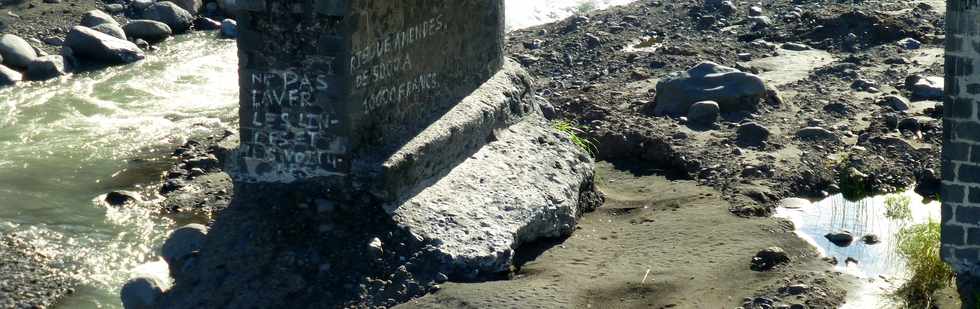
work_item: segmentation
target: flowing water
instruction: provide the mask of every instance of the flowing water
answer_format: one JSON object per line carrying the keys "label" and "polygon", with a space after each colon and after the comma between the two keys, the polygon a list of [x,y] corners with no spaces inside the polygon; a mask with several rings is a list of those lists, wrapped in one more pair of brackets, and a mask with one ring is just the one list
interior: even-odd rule
{"label": "flowing water", "polygon": [[[174,147],[189,139],[219,130],[236,128],[238,84],[237,53],[234,40],[222,40],[207,32],[178,37],[159,46],[162,50],[149,54],[145,61],[95,72],[83,73],[44,83],[27,83],[0,91],[0,233],[18,235],[57,260],[62,268],[81,283],[76,293],[62,304],[61,308],[119,308],[118,291],[123,282],[137,273],[159,272],[167,266],[156,258],[156,252],[174,223],[139,207],[123,208],[107,207],[100,202],[101,195],[111,190],[140,188],[147,193],[147,203],[153,203],[153,182],[159,176],[149,172],[168,166],[167,156]],[[581,11],[628,3],[632,0],[508,0],[508,29],[517,29],[556,20]]]}
{"label": "flowing water", "polygon": [[[897,252],[898,235],[903,228],[931,222],[939,222],[941,206],[935,201],[927,201],[913,192],[871,197],[856,201],[849,201],[839,194],[814,203],[800,199],[786,199],[777,210],[776,216],[786,218],[794,222],[797,234],[815,246],[823,256],[836,258],[838,262],[835,270],[850,274],[860,279],[861,285],[859,290],[849,293],[849,298],[843,308],[885,308],[897,306],[889,296],[907,279],[908,272],[903,259]],[[845,247],[837,246],[825,238],[826,234],[843,230],[849,231],[855,238],[853,243]],[[862,237],[871,234],[876,235],[881,242],[874,244],[866,244],[861,241]],[[850,258],[858,262],[846,262]]]}

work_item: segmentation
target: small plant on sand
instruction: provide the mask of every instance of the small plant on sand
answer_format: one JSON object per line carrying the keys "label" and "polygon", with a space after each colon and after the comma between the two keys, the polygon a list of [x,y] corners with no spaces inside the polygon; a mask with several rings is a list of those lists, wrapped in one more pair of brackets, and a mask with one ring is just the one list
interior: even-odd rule
{"label": "small plant on sand", "polygon": [[904,300],[909,308],[931,308],[933,295],[936,291],[949,287],[955,277],[951,268],[940,258],[940,238],[941,224],[933,222],[917,225],[904,228],[898,233],[898,252],[905,260],[912,277],[896,291],[896,295]]}
{"label": "small plant on sand", "polygon": [[567,135],[575,145],[586,151],[590,156],[595,157],[596,153],[598,150],[594,144],[589,140],[581,136],[586,132],[567,121],[557,121],[553,123],[553,128],[558,131]]}
{"label": "small plant on sand", "polygon": [[886,197],[885,202],[886,211],[884,215],[888,218],[896,220],[908,220],[912,219],[911,210],[909,206],[911,201],[910,197],[903,195],[897,194]]}

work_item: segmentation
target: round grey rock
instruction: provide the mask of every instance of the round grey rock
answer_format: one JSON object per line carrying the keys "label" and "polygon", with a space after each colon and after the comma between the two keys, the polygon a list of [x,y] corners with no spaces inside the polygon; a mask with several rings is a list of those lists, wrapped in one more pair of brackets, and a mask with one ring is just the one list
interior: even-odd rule
{"label": "round grey rock", "polygon": [[717,102],[711,101],[702,101],[692,104],[688,113],[688,120],[692,123],[704,125],[712,124],[716,122],[720,114],[720,108]]}
{"label": "round grey rock", "polygon": [[737,130],[736,134],[736,138],[739,143],[746,145],[752,145],[756,146],[761,145],[765,142],[767,142],[771,134],[770,130],[764,126],[755,122],[749,122],[740,125]]}
{"label": "round grey rock", "polygon": [[121,290],[120,295],[121,300],[125,309],[150,309],[155,308],[158,301],[163,294],[163,284],[152,278],[141,277],[132,279],[125,283]]}
{"label": "round grey rock", "polygon": [[904,97],[896,95],[889,95],[882,98],[882,104],[891,108],[896,111],[903,111],[908,110],[912,107],[908,99]]}
{"label": "round grey rock", "polygon": [[196,14],[200,12],[204,5],[202,0],[167,0],[173,2],[183,9],[189,12],[189,13]]}
{"label": "round grey rock", "polygon": [[132,20],[123,27],[123,29],[128,37],[135,39],[142,39],[154,43],[162,41],[173,35],[172,29],[166,24],[158,21],[150,20]]}
{"label": "round grey rock", "polygon": [[143,14],[143,18],[146,19],[158,21],[168,25],[175,34],[187,32],[192,26],[194,18],[189,12],[176,4],[171,2],[158,2],[150,6]]}
{"label": "round grey rock", "polygon": [[676,116],[682,116],[687,114],[692,104],[702,101],[713,101],[719,104],[720,110],[725,112],[742,111],[757,111],[757,105],[766,97],[767,89],[762,79],[755,75],[709,62],[703,62],[686,71],[673,73],[659,81],[656,86],[656,95],[653,112],[657,116],[669,115]]}
{"label": "round grey rock", "polygon": [[65,45],[71,48],[75,57],[85,58],[111,64],[121,64],[130,63],[144,59],[145,55],[136,45],[131,42],[114,37],[83,26],[76,26],[67,34]]}
{"label": "round grey rock", "polygon": [[127,40],[127,37],[124,31],[118,24],[114,24],[104,23],[91,27],[91,29],[104,33],[122,40]]}
{"label": "round grey rock", "polygon": [[237,38],[238,34],[238,26],[236,21],[231,19],[226,19],[221,22],[221,30],[220,32],[223,37],[230,38]]}
{"label": "round grey rock", "polygon": [[100,10],[93,10],[85,13],[82,17],[82,19],[79,25],[91,28],[103,24],[109,24],[118,25],[118,23],[112,16],[107,13]]}
{"label": "round grey rock", "polygon": [[199,224],[191,224],[182,227],[172,232],[162,247],[161,251],[163,259],[172,265],[177,264],[186,257],[199,250],[203,247],[207,234],[207,227]]}
{"label": "round grey rock", "polygon": [[64,75],[66,71],[65,61],[62,55],[50,55],[36,58],[28,67],[26,74],[26,79],[37,81],[51,79]]}
{"label": "round grey rock", "polygon": [[21,73],[4,65],[0,65],[0,86],[11,86],[21,81],[23,77]]}
{"label": "round grey rock", "polygon": [[3,59],[5,65],[15,68],[26,68],[37,56],[37,54],[33,47],[25,40],[18,36],[10,34],[5,34],[0,37],[0,55]]}
{"label": "round grey rock", "polygon": [[796,134],[798,138],[805,140],[832,140],[837,139],[837,136],[832,132],[828,130],[821,127],[809,127],[799,130]]}

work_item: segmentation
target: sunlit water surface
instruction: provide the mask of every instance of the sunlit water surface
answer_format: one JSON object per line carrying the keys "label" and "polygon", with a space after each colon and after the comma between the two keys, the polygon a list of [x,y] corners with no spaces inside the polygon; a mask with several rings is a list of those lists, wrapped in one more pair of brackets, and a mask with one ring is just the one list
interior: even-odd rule
{"label": "sunlit water surface", "polygon": [[[179,37],[160,45],[161,51],[149,53],[145,61],[90,73],[80,73],[54,81],[26,84],[0,90],[0,168],[0,233],[13,233],[30,242],[58,261],[59,266],[81,283],[75,294],[61,304],[60,308],[120,308],[118,293],[121,284],[134,275],[165,272],[166,266],[156,257],[156,253],[174,223],[140,207],[118,208],[105,206],[100,201],[103,194],[112,190],[142,188],[148,203],[154,202],[152,186],[158,175],[150,173],[170,164],[165,159],[175,146],[218,129],[236,129],[238,87],[236,46],[234,41],[217,39],[213,34],[198,33]],[[508,0],[508,29],[517,29],[557,20],[581,11],[632,2],[628,0],[557,0],[551,1]]]}
{"label": "sunlit water surface", "polygon": [[[823,256],[836,258],[838,262],[836,270],[856,276],[861,282],[860,290],[850,292],[846,304],[841,308],[888,308],[897,306],[889,295],[907,279],[908,273],[905,262],[896,250],[899,232],[904,228],[931,222],[939,222],[941,208],[938,202],[925,200],[913,192],[905,192],[900,194],[870,197],[857,201],[849,201],[839,194],[817,202],[795,199],[785,200],[777,210],[776,216],[789,219],[794,222],[797,234],[815,246]],[[850,246],[840,247],[830,242],[824,235],[843,230],[851,232],[856,239]],[[909,202],[906,215],[896,216],[894,211],[890,213],[886,201],[889,197],[893,198],[905,196]],[[861,242],[861,236],[875,234],[881,242],[872,245]],[[846,263],[847,258],[853,258],[858,263]]]}

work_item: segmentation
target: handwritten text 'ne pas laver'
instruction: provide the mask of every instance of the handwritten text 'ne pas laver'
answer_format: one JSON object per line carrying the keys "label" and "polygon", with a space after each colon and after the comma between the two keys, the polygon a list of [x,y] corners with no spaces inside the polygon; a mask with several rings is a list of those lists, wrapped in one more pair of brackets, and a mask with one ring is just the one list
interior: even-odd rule
{"label": "handwritten text 'ne pas laver'", "polygon": [[342,142],[335,137],[328,134],[326,130],[340,125],[340,118],[327,108],[316,106],[317,101],[316,94],[326,92],[330,87],[327,74],[303,74],[290,70],[278,72],[251,73],[251,92],[251,121],[245,124],[254,129],[252,135],[245,140],[249,150],[244,153],[246,158],[278,163],[277,168],[284,170],[303,168],[326,168],[335,169],[340,165],[341,157],[346,151]]}
{"label": "handwritten text 'ne pas laver'", "polygon": [[[439,15],[406,29],[385,35],[374,44],[370,44],[364,48],[354,51],[351,58],[351,67],[354,74],[354,89],[363,89],[376,84],[390,81],[412,70],[414,66],[410,53],[405,51],[422,41],[445,32],[447,25],[443,20],[443,16]],[[438,73],[426,72],[390,85],[373,90],[368,93],[363,105],[365,114],[380,108],[395,103],[403,102],[407,99],[426,91],[438,88]]]}

